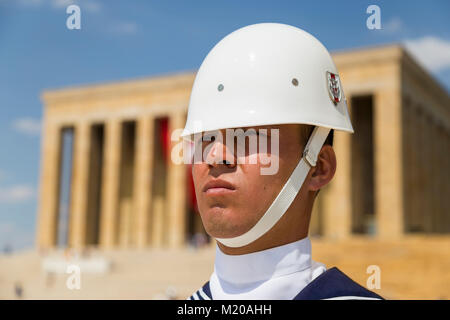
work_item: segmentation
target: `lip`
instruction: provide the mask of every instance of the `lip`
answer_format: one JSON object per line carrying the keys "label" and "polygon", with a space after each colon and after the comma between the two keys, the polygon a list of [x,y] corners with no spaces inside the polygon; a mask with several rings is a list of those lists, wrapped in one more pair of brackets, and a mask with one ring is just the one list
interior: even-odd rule
{"label": "lip", "polygon": [[212,180],[205,184],[202,191],[208,195],[218,195],[230,193],[235,191],[236,189],[233,184],[230,183],[224,180],[216,179],[218,180]]}

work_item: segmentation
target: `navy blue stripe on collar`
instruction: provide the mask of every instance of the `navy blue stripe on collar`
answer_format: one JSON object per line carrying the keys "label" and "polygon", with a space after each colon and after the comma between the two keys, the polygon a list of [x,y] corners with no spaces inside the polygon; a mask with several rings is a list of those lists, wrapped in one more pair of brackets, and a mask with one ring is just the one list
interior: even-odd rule
{"label": "navy blue stripe on collar", "polygon": [[210,291],[210,288],[209,281],[205,283],[202,288],[204,293],[211,299],[212,299],[212,295]]}
{"label": "navy blue stripe on collar", "polygon": [[[212,296],[210,291],[209,282],[208,280],[199,290],[198,290],[188,298],[185,300],[206,300],[211,299],[212,301]],[[205,297],[206,294],[206,299]]]}

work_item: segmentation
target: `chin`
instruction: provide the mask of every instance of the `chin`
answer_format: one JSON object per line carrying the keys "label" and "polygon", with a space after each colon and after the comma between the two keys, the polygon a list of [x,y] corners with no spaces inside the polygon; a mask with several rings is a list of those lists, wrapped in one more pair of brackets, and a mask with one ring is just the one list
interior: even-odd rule
{"label": "chin", "polygon": [[213,207],[215,208],[209,208],[205,213],[201,215],[206,232],[213,238],[232,238],[240,235],[246,232],[252,226],[248,226],[248,222],[240,220],[238,216],[228,208]]}
{"label": "chin", "polygon": [[208,231],[207,229],[207,234],[213,238],[224,238],[222,239],[232,238],[236,237],[244,233],[242,232],[238,232],[237,234],[236,230],[230,230],[218,229],[214,227],[215,228]]}

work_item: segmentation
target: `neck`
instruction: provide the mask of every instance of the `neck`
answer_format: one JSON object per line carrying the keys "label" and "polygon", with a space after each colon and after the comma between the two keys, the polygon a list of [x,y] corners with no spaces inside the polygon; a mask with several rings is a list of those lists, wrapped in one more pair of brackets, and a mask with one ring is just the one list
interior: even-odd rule
{"label": "neck", "polygon": [[229,255],[242,255],[261,251],[273,248],[294,242],[295,242],[308,236],[308,231],[302,230],[302,232],[290,237],[283,237],[285,238],[278,237],[278,241],[273,241],[273,237],[270,236],[269,233],[265,234],[264,236],[250,244],[243,247],[234,248],[226,246],[219,242],[217,242],[218,247],[224,254]]}

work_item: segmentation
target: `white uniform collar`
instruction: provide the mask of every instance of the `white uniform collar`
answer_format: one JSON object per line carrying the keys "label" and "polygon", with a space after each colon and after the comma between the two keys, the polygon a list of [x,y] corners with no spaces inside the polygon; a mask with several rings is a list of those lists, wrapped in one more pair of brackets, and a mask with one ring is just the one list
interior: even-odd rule
{"label": "white uniform collar", "polygon": [[223,253],[217,245],[216,250],[216,256],[214,268],[214,272],[211,277],[210,282],[211,292],[214,299],[291,299],[299,292],[315,277],[326,270],[324,265],[318,264],[311,260],[311,244],[309,238],[307,237],[298,241],[262,251],[241,255],[228,255]]}
{"label": "white uniform collar", "polygon": [[303,270],[311,267],[311,244],[309,238],[305,238],[288,244],[257,252],[240,255],[228,255],[223,253],[217,245],[216,248],[215,271],[219,278],[226,281],[240,284],[265,280]]}

